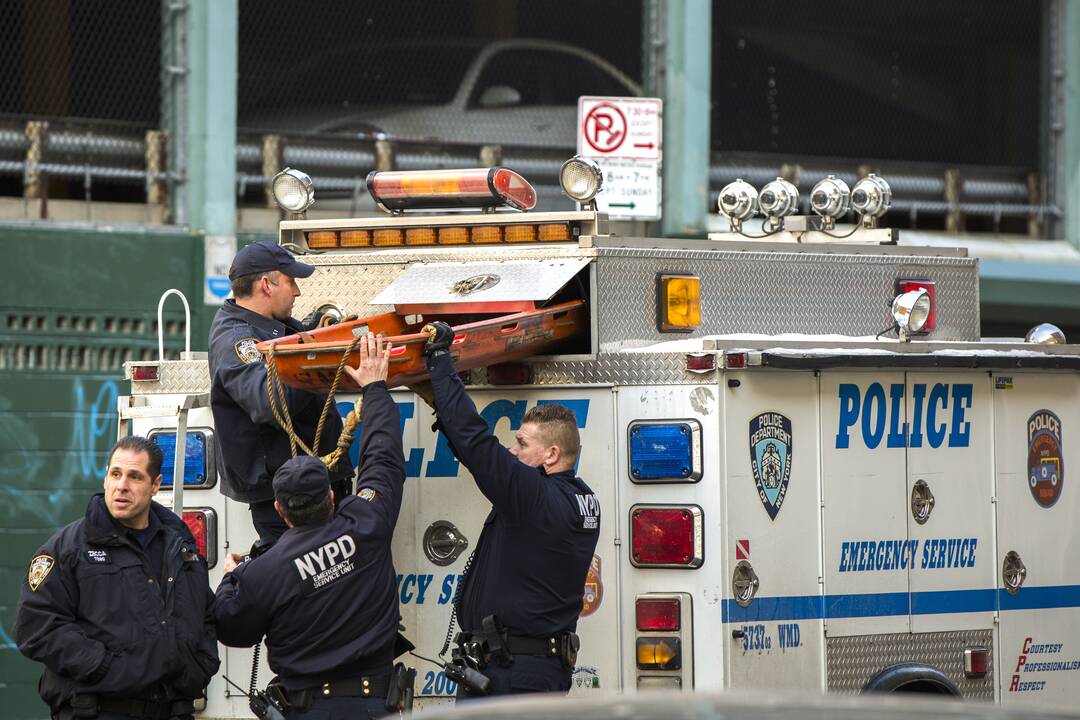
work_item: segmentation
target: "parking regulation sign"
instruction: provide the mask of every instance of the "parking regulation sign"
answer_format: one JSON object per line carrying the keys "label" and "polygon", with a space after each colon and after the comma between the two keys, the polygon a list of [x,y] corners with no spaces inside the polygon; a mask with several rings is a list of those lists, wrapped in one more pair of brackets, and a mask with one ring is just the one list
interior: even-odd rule
{"label": "parking regulation sign", "polygon": [[579,98],[577,150],[579,154],[595,160],[604,172],[603,188],[596,200],[598,208],[613,218],[659,220],[661,203],[660,167],[662,156],[662,101],[657,98],[583,96]]}

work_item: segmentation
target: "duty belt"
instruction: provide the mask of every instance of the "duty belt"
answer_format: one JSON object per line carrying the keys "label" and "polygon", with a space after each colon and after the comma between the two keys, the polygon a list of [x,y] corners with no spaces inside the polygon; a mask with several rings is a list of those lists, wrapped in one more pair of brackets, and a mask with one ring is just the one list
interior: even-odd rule
{"label": "duty belt", "polygon": [[[560,640],[566,635],[564,634],[539,637],[506,635],[503,644],[505,649],[509,654],[514,655],[559,656]],[[457,641],[459,645],[465,645],[469,643],[478,643],[482,644],[489,640],[488,636],[482,633],[473,633],[463,632],[458,634]]]}
{"label": "duty belt", "polygon": [[176,716],[190,715],[194,710],[192,701],[164,702],[158,702],[134,699],[99,698],[97,702],[98,713],[110,713],[128,716],[145,720],[167,720]]}
{"label": "duty belt", "polygon": [[334,680],[315,687],[307,688],[301,691],[287,691],[290,697],[298,693],[310,693],[312,700],[331,697],[370,697],[385,698],[389,688],[390,676],[386,674],[377,676],[363,676]]}

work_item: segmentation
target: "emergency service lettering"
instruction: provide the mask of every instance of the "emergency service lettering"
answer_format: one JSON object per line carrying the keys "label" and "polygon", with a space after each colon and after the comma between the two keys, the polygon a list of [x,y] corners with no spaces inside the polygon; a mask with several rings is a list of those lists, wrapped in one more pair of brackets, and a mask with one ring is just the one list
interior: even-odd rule
{"label": "emergency service lettering", "polygon": [[459,574],[448,574],[442,577],[441,582],[436,583],[436,576],[432,574],[419,574],[411,573],[397,576],[398,591],[400,602],[404,604],[428,604],[432,603],[443,605],[450,603],[453,599],[456,586],[461,582],[463,576]]}
{"label": "emergency service lettering", "polygon": [[907,422],[901,422],[905,401],[905,384],[899,383],[889,384],[888,393],[881,383],[871,383],[863,393],[858,384],[842,383],[838,387],[839,421],[835,444],[836,449],[849,449],[852,430],[861,435],[864,446],[869,449],[876,449],[884,439],[886,448],[921,448],[925,444],[931,448],[938,448],[947,442],[947,447],[969,447],[971,422],[966,419],[966,412],[971,409],[973,400],[973,385],[969,383],[945,384],[912,384]]}
{"label": "emergency service lettering", "polygon": [[838,572],[857,572],[922,569],[973,568],[976,562],[977,537],[965,538],[938,538],[922,541],[917,539],[869,540],[842,542]]}

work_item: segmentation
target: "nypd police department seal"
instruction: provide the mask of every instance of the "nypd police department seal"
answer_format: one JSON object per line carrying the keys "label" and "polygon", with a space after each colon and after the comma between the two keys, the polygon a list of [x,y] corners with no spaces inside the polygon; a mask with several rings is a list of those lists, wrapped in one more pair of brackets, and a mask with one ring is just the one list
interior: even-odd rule
{"label": "nypd police department seal", "polygon": [[373,502],[376,497],[376,492],[374,489],[365,487],[360,490],[357,494],[359,498],[368,502]]}
{"label": "nypd police department seal", "polygon": [[234,349],[238,358],[245,364],[251,364],[260,360],[260,354],[256,347],[257,341],[253,338],[244,338],[235,343]]}
{"label": "nypd police department seal", "polygon": [[36,591],[52,570],[56,563],[55,559],[47,555],[38,555],[33,558],[30,564],[28,572],[28,583],[31,590]]}
{"label": "nypd police department seal", "polygon": [[1054,413],[1046,409],[1040,409],[1031,416],[1027,423],[1028,453],[1028,483],[1033,497],[1040,506],[1048,509],[1057,502],[1062,492],[1064,475],[1061,419]]}
{"label": "nypd police department seal", "polygon": [[752,471],[759,497],[770,518],[774,520],[779,512],[786,496],[790,477],[792,457],[792,430],[791,421],[784,415],[774,412],[765,412],[751,419],[749,426],[749,446]]}

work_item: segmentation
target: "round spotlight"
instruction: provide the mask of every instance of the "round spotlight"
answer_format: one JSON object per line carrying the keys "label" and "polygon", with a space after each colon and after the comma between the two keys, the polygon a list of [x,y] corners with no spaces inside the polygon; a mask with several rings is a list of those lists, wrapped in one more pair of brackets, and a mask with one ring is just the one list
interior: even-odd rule
{"label": "round spotlight", "polygon": [[782,218],[797,213],[800,193],[795,185],[777,176],[777,179],[768,183],[759,192],[759,206],[761,211],[768,219],[769,228],[777,229],[783,225]]}
{"label": "round spotlight", "polygon": [[598,194],[602,187],[603,175],[601,168],[594,160],[580,156],[576,156],[562,163],[559,174],[559,181],[564,194],[579,203],[588,203]]}
{"label": "round spotlight", "polygon": [[1063,332],[1055,325],[1048,323],[1042,323],[1030,329],[1025,337],[1025,342],[1036,344],[1066,344],[1066,339]]}
{"label": "round spotlight", "polygon": [[909,341],[911,334],[920,332],[925,324],[930,312],[931,304],[929,295],[925,289],[920,288],[898,295],[893,301],[891,311],[898,330],[898,334],[901,341]]}
{"label": "round spotlight", "polygon": [[287,167],[273,178],[272,189],[275,200],[282,209],[294,213],[301,213],[307,210],[314,202],[314,192],[311,179],[307,174]]}
{"label": "round spotlight", "polygon": [[827,220],[826,226],[831,227],[837,219],[848,211],[850,204],[850,190],[847,184],[833,175],[829,175],[815,184],[811,191],[810,202],[813,211]]}
{"label": "round spotlight", "polygon": [[732,227],[736,232],[740,231],[742,222],[756,214],[758,210],[758,193],[754,187],[740,178],[723,188],[719,194],[718,203],[718,211],[727,218]]}
{"label": "round spotlight", "polygon": [[891,204],[891,189],[888,183],[882,178],[870,172],[868,175],[857,182],[851,191],[851,205],[854,211],[865,218],[879,218],[887,212]]}

